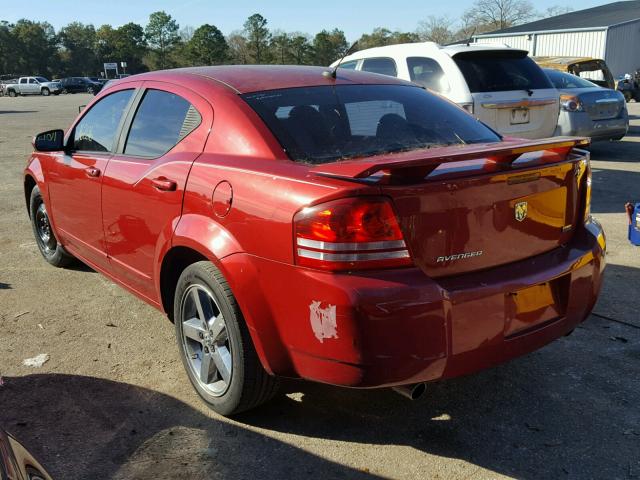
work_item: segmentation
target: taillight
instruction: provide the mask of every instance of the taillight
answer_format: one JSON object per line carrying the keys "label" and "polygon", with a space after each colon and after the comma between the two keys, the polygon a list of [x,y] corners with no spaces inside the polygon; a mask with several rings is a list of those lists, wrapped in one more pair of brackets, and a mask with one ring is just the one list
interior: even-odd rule
{"label": "taillight", "polygon": [[341,199],[302,209],[294,217],[294,233],[296,264],[326,270],[347,270],[409,266],[413,264],[390,201],[382,197],[362,197]]}
{"label": "taillight", "polygon": [[562,94],[560,97],[560,104],[562,109],[566,111],[571,112],[583,111],[583,105],[578,96],[566,94]]}
{"label": "taillight", "polygon": [[584,160],[586,164],[585,195],[585,211],[584,220],[588,222],[591,218],[591,205],[592,183],[592,173],[589,156]]}

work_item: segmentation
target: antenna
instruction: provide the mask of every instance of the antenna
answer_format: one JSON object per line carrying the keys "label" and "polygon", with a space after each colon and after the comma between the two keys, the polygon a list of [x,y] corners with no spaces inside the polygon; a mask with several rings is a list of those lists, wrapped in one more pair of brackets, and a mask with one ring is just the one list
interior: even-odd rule
{"label": "antenna", "polygon": [[337,74],[336,72],[340,65],[347,56],[351,54],[359,42],[356,40],[345,52],[336,65],[331,71],[324,71],[323,74],[326,77],[330,77],[335,79]]}

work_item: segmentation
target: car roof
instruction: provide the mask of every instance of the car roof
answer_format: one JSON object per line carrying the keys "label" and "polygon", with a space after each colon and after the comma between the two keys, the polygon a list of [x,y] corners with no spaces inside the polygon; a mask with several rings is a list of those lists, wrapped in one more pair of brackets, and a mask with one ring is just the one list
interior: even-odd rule
{"label": "car roof", "polygon": [[318,86],[368,84],[387,84],[412,85],[412,83],[389,76],[343,69],[338,69],[335,79],[323,73],[330,71],[328,67],[276,65],[223,65],[225,66],[194,67],[151,72],[127,77],[127,81],[138,80],[153,80],[175,82],[185,85],[192,77],[206,78],[219,83],[239,94],[270,90]]}
{"label": "car roof", "polygon": [[404,43],[371,48],[358,51],[346,57],[345,61],[352,59],[368,58],[376,56],[414,56],[444,54],[448,55],[452,57],[459,53],[479,51],[497,51],[502,50],[527,52],[524,50],[511,48],[503,44],[481,44],[477,43],[463,44],[458,44],[446,46],[442,46],[434,42],[418,42],[414,43]]}

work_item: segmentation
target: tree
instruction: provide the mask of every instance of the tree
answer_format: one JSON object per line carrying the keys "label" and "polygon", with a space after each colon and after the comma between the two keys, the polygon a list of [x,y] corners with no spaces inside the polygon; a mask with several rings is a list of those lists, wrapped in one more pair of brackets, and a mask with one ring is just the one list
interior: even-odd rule
{"label": "tree", "polygon": [[486,31],[502,29],[525,22],[534,18],[535,14],[533,6],[528,0],[476,0],[470,9],[463,14],[463,24],[471,25],[477,30],[476,33],[481,33]]}
{"label": "tree", "polygon": [[234,31],[229,35],[227,39],[227,43],[229,47],[229,51],[232,63],[237,64],[246,64],[250,61],[249,57],[250,57],[247,45],[247,39],[243,35],[241,31]]}
{"label": "tree", "polygon": [[175,20],[169,15],[163,11],[159,11],[151,14],[149,18],[149,22],[145,29],[145,37],[147,42],[152,49],[154,58],[153,65],[163,69],[169,67],[169,55],[172,49],[180,43],[179,26]]}
{"label": "tree", "polygon": [[290,33],[290,51],[292,63],[302,65],[314,63],[313,60],[313,47],[310,42],[309,36],[300,32]]}
{"label": "tree", "polygon": [[371,34],[363,34],[358,41],[357,50],[402,43],[411,43],[420,41],[418,34],[410,32],[391,31],[385,28],[378,27],[373,30]]}
{"label": "tree", "polygon": [[271,58],[275,64],[289,64],[291,56],[290,52],[291,50],[291,40],[288,34],[281,31],[272,33],[270,42]]}
{"label": "tree", "polygon": [[216,26],[205,24],[195,30],[191,38],[186,45],[186,52],[189,60],[192,65],[214,65],[223,63],[228,59],[229,53],[229,47],[222,33]]}
{"label": "tree", "polygon": [[244,29],[246,36],[246,47],[251,61],[258,64],[263,63],[267,63],[268,59],[268,53],[269,41],[271,36],[266,26],[267,24],[267,20],[259,14],[256,13],[250,16],[244,24]]}
{"label": "tree", "polygon": [[49,75],[57,70],[60,59],[57,48],[57,38],[54,30],[52,26],[46,22],[35,22],[21,18],[11,29],[13,40],[15,43],[16,56],[14,68],[18,73],[36,75]]}
{"label": "tree", "polygon": [[100,69],[96,57],[96,32],[93,25],[85,25],[79,22],[72,22],[61,29],[58,35],[64,50],[61,54],[63,64],[63,68],[65,75],[72,75],[93,76]]}
{"label": "tree", "polygon": [[333,62],[338,59],[345,53],[349,46],[343,31],[342,31],[337,28],[331,31],[323,30],[316,35],[313,40],[313,59],[315,64],[318,65],[328,66]]}
{"label": "tree", "polygon": [[421,41],[427,41],[434,42],[441,45],[445,45],[453,41],[454,35],[452,28],[454,22],[447,16],[438,17],[434,16],[429,16],[427,19],[420,22],[416,31],[417,35]]}

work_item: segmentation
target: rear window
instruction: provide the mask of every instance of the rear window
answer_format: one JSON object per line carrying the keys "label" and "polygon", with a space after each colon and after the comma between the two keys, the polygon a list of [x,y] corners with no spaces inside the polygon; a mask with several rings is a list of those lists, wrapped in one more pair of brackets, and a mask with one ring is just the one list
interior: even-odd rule
{"label": "rear window", "polygon": [[589,81],[574,75],[550,69],[545,69],[544,71],[551,81],[556,89],[565,89],[588,88],[597,87],[597,85]]}
{"label": "rear window", "polygon": [[499,50],[499,51],[464,52],[457,54],[453,58],[463,75],[471,92],[489,92],[542,89],[554,88],[549,80],[538,65],[522,51]]}
{"label": "rear window", "polygon": [[367,156],[447,145],[500,141],[500,137],[486,126],[453,104],[416,86],[392,85],[339,85],[277,90],[243,95],[244,100],[254,109],[271,130],[292,160],[314,163],[325,163],[347,158]]}

